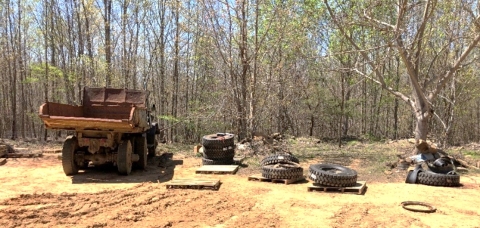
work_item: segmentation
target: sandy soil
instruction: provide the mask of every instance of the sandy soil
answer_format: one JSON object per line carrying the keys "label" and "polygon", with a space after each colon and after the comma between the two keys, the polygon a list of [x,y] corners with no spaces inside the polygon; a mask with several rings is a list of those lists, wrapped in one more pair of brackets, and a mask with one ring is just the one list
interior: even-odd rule
{"label": "sandy soil", "polygon": [[[201,158],[174,155],[172,161],[166,163],[167,167],[159,167],[158,157],[149,161],[149,165],[145,171],[133,171],[130,176],[120,176],[113,167],[91,168],[73,177],[65,177],[57,154],[44,154],[43,158],[8,159],[7,163],[0,167],[0,227],[303,227],[480,227],[480,175],[465,174],[461,176],[462,187],[451,188],[404,184],[402,172],[395,180],[373,182],[364,175],[359,175],[359,180],[367,180],[367,190],[363,195],[331,192],[307,192],[308,181],[290,185],[248,181],[248,173],[241,170],[235,175],[217,175],[195,174],[195,170],[200,166]],[[191,178],[220,179],[221,183],[220,190],[166,189],[165,183],[172,179]],[[434,213],[421,213],[404,210],[401,206],[401,201],[421,201],[433,204],[438,210]],[[354,160],[351,167],[360,169]],[[310,164],[302,164],[305,168]]]}

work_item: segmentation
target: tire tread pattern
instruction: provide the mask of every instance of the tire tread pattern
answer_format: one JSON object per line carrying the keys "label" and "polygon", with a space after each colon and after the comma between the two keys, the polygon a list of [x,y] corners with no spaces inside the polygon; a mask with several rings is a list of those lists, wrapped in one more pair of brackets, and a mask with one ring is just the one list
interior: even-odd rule
{"label": "tire tread pattern", "polygon": [[[343,166],[328,164],[315,164],[310,166],[308,178],[313,181],[315,185],[320,185],[338,187],[348,187],[355,186],[357,182],[357,173],[353,170]],[[332,168],[337,168],[341,170],[341,173],[333,173],[323,170],[325,167]]]}
{"label": "tire tread pattern", "polygon": [[426,185],[435,186],[441,186],[450,187],[459,186],[460,182],[460,176],[457,174],[451,175],[453,174],[446,174],[436,173],[428,171],[424,172],[422,172],[418,173],[417,182],[417,183]]}
{"label": "tire tread pattern", "polygon": [[209,134],[211,135],[206,135],[202,137],[202,144],[206,149],[218,148],[218,149],[227,147],[232,146],[234,146],[234,135],[232,134],[227,134],[224,136],[220,136],[216,134]]}
{"label": "tire tread pattern", "polygon": [[203,152],[204,158],[208,159],[217,160],[215,159],[222,160],[233,159],[233,158],[235,154],[235,150],[233,149],[226,149],[228,150],[220,149],[207,149],[205,147]]}
{"label": "tire tread pattern", "polygon": [[292,162],[299,163],[299,159],[294,156],[290,154],[272,154],[274,155],[270,155],[262,159],[261,163],[259,163],[263,166],[268,165],[281,163],[285,163]]}
{"label": "tire tread pattern", "polygon": [[303,176],[303,168],[298,165],[298,164],[291,162],[290,163],[284,164],[266,165],[262,167],[262,177],[270,179],[294,179],[299,178]]}

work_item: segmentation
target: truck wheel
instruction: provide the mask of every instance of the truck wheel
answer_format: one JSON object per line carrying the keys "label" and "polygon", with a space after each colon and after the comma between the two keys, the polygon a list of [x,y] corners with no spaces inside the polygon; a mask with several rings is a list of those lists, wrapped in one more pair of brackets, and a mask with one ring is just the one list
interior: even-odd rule
{"label": "truck wheel", "polygon": [[205,148],[210,149],[220,149],[226,147],[233,146],[234,144],[234,136],[233,134],[223,133],[216,133],[218,134],[205,135],[202,139],[202,144]]}
{"label": "truck wheel", "polygon": [[148,154],[147,146],[147,142],[145,137],[141,137],[141,136],[135,138],[135,153],[139,155],[139,160],[137,163],[138,168],[143,169],[145,169],[147,165],[147,152]]}
{"label": "truck wheel", "polygon": [[262,177],[270,179],[295,179],[303,177],[303,168],[298,165],[297,163],[293,162],[285,162],[283,163],[273,164],[262,166]]}
{"label": "truck wheel", "polygon": [[354,170],[343,166],[332,164],[314,164],[309,166],[309,179],[313,181],[315,185],[318,184],[327,186],[342,187],[346,187],[355,186],[357,181],[357,172]]}
{"label": "truck wheel", "polygon": [[125,175],[129,175],[132,169],[132,161],[131,157],[132,153],[132,145],[130,140],[125,140],[119,145],[118,149],[117,160],[117,164],[118,172],[121,174]]}
{"label": "truck wheel", "polygon": [[78,148],[78,143],[76,137],[70,136],[68,136],[63,145],[62,152],[62,164],[64,172],[67,176],[69,176],[77,174],[79,169],[75,161],[75,152]]}

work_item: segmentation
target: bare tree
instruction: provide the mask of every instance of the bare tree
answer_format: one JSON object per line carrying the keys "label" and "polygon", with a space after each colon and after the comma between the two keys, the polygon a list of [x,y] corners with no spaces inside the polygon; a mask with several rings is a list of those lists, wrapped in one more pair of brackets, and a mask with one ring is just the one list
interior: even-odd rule
{"label": "bare tree", "polygon": [[[445,40],[441,47],[432,47],[439,49],[437,56],[450,47],[460,48],[464,47],[459,56],[455,58],[451,58],[447,67],[443,67],[443,72],[432,72],[432,66],[440,67],[437,57],[431,58],[426,58],[427,51],[425,47],[430,41],[435,39],[435,23],[438,18],[436,14],[440,7],[436,0],[431,0],[410,3],[406,0],[399,0],[396,4],[392,2],[385,3],[379,2],[374,2],[369,5],[363,5],[359,7],[363,12],[353,12],[360,16],[352,18],[354,22],[347,22],[345,18],[341,18],[340,8],[334,9],[328,0],[323,0],[327,8],[332,21],[353,48],[361,54],[364,62],[368,65],[367,70],[362,70],[356,67],[352,70],[382,86],[387,91],[401,99],[410,106],[416,119],[415,135],[416,139],[426,140],[428,132],[429,121],[434,115],[432,104],[448,82],[454,78],[458,70],[465,64],[470,53],[476,46],[480,40],[480,33],[472,32],[470,28],[478,28],[479,17],[470,15],[468,24],[465,24],[465,37],[451,37]],[[405,69],[411,85],[411,95],[409,96],[392,88],[386,81],[381,69],[378,59],[374,59],[370,51],[376,49],[384,49],[384,53],[392,55],[398,54]],[[382,41],[383,47],[377,47],[371,48],[363,46],[352,38],[352,34],[348,33],[346,28],[352,24],[359,24],[382,32],[376,34]],[[396,14],[394,20],[386,21],[387,14],[378,14],[381,7],[383,11],[387,6],[396,6]],[[473,4],[467,7],[473,8]],[[410,20],[414,17],[418,20]],[[393,54],[392,49],[397,51]]]}

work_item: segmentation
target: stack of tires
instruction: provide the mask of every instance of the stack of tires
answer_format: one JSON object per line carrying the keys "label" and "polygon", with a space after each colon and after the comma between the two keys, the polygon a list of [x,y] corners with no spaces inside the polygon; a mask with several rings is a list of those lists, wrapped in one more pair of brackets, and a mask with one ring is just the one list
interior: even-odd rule
{"label": "stack of tires", "polygon": [[270,155],[262,159],[261,163],[262,167],[262,177],[269,179],[296,179],[303,178],[303,168],[299,164],[299,160],[291,154],[288,154],[276,154]]}
{"label": "stack of tires", "polygon": [[202,163],[204,165],[230,165],[234,163],[235,148],[234,139],[234,135],[227,133],[218,133],[214,134],[206,135],[202,137],[203,152]]}
{"label": "stack of tires", "polygon": [[348,187],[355,186],[357,182],[357,172],[354,170],[343,166],[332,164],[312,164],[309,168],[309,179],[313,181],[313,185],[325,186],[338,187]]}

